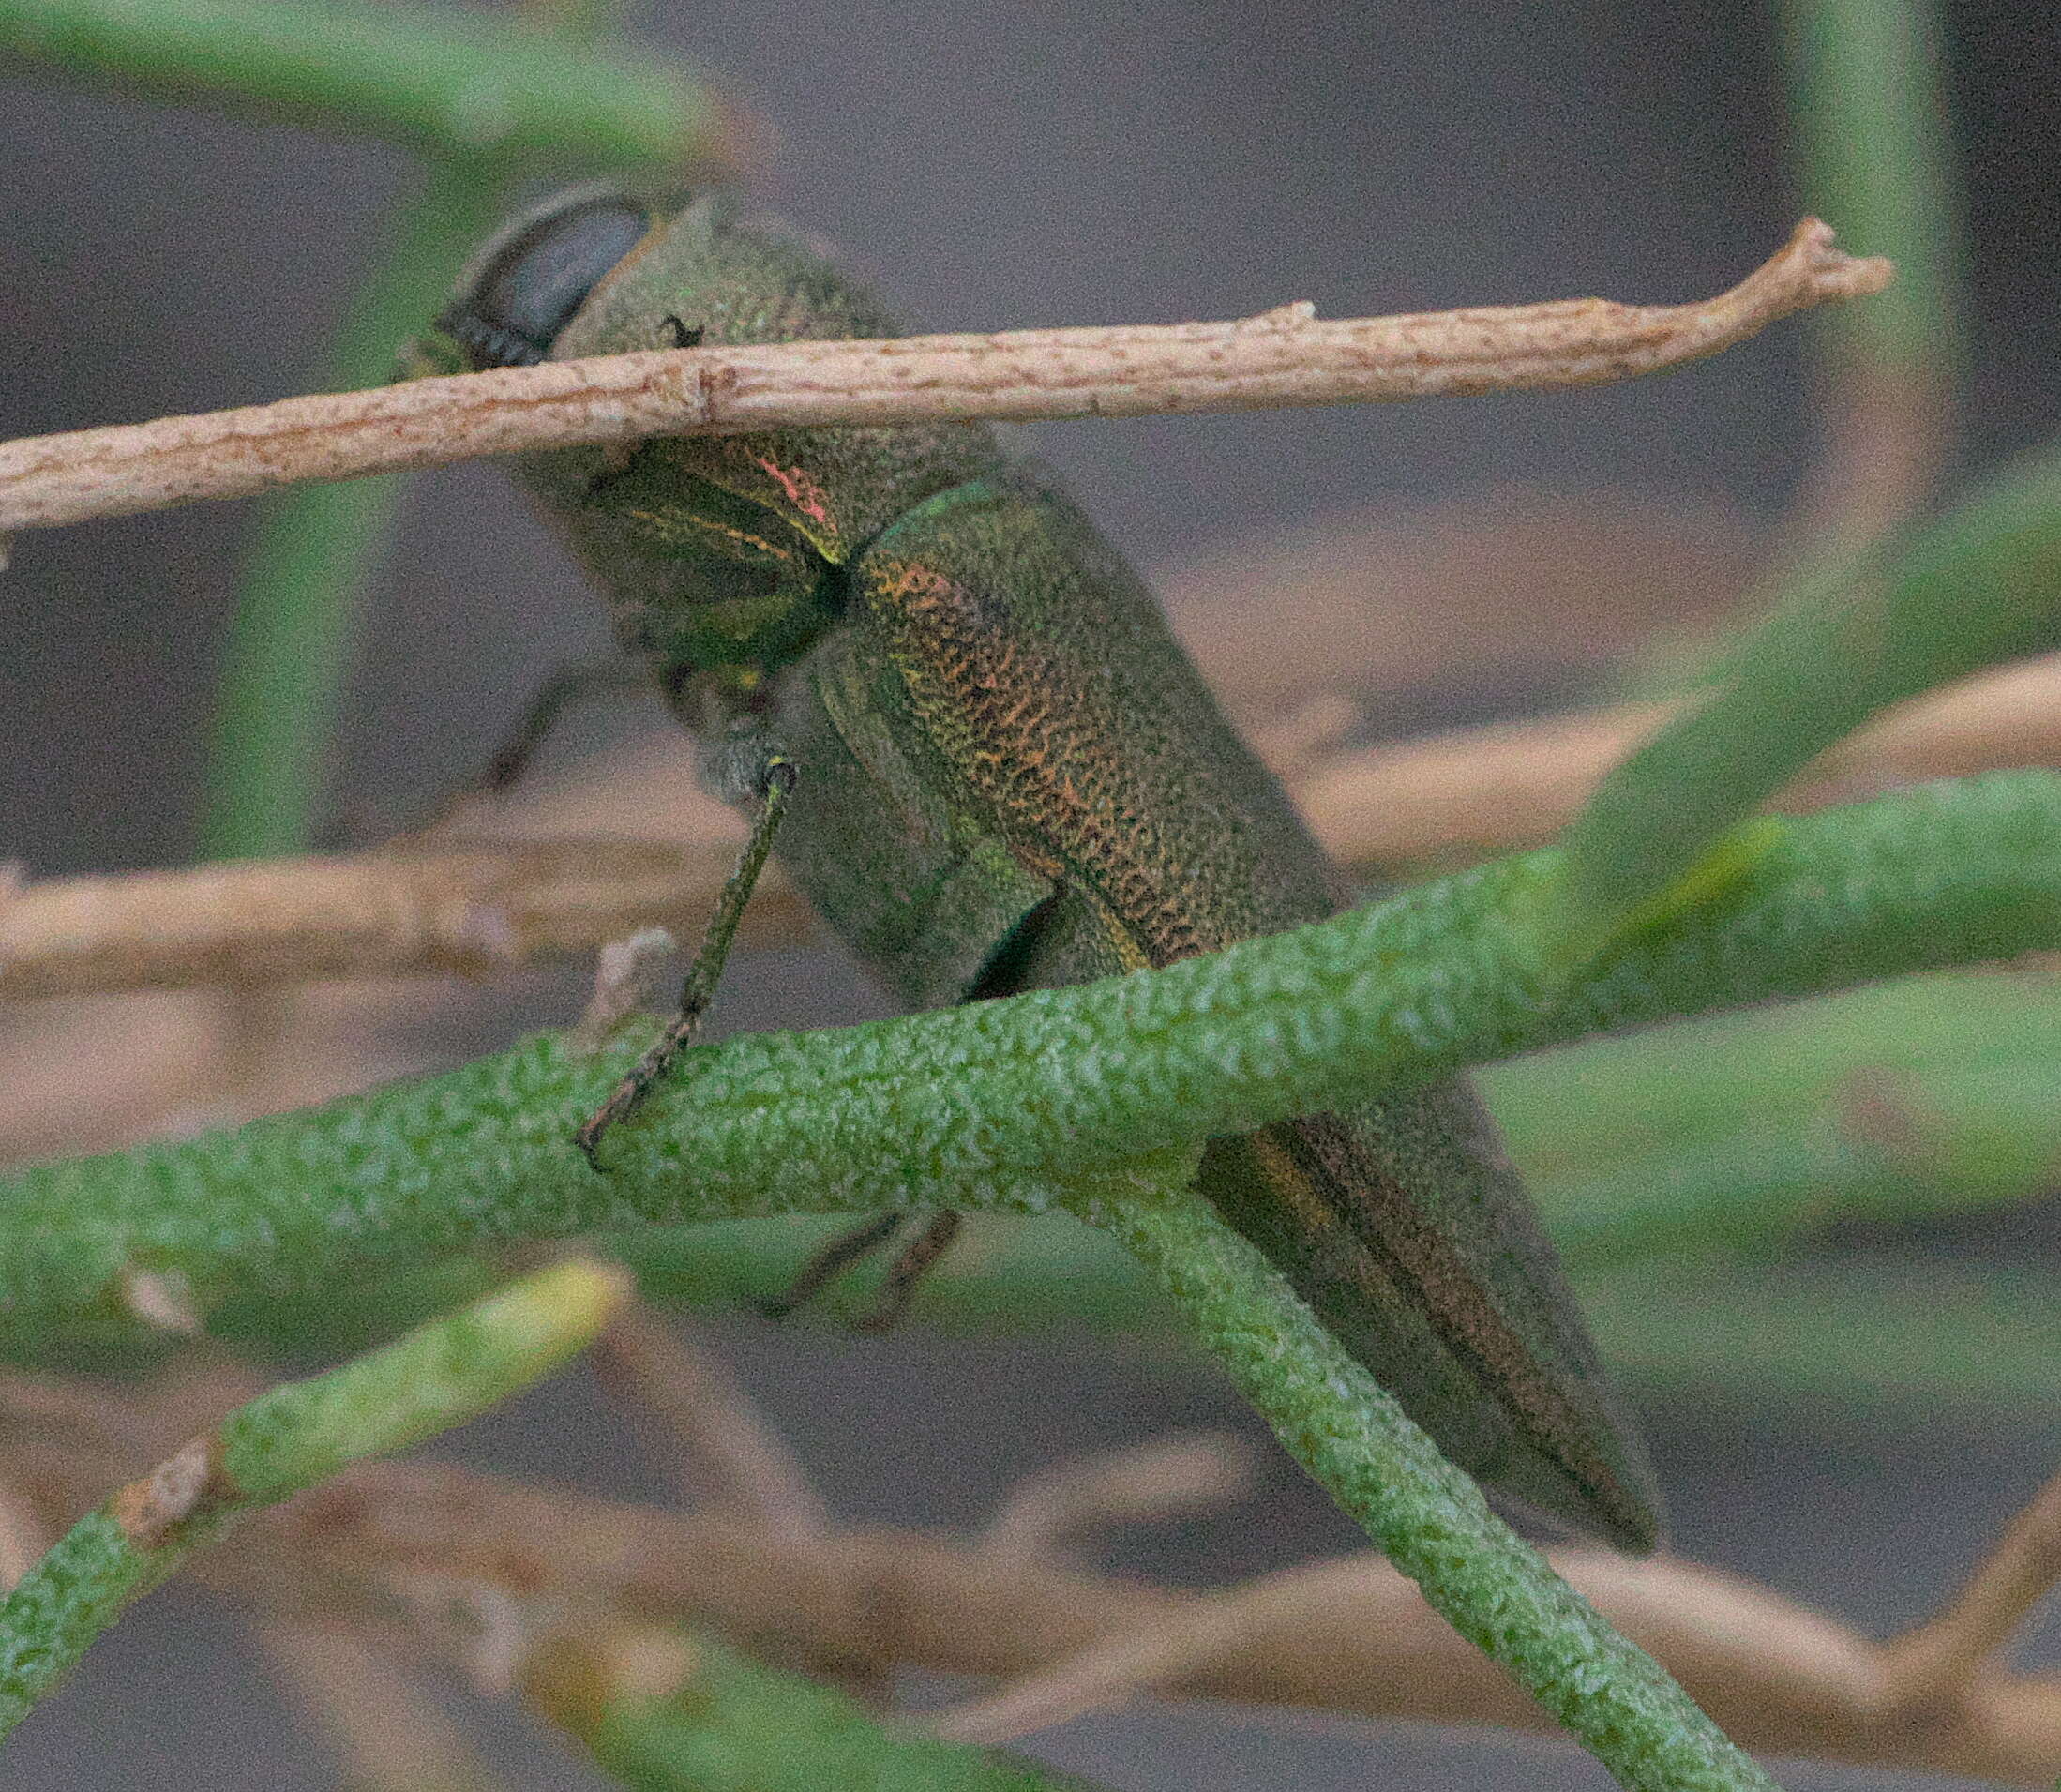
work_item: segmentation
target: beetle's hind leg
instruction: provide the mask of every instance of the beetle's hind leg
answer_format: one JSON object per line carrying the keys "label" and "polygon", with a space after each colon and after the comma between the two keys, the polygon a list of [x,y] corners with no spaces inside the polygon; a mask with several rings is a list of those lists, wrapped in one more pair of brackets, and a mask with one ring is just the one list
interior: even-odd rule
{"label": "beetle's hind leg", "polygon": [[782,753],[769,753],[760,765],[758,778],[761,806],[745,848],[724,888],[684,981],[679,1011],[662,1034],[574,1137],[591,1165],[599,1170],[598,1145],[607,1129],[632,1115],[698,1032],[717,988],[741,919],[766,863],[797,778],[794,763]]}
{"label": "beetle's hind leg", "polygon": [[[833,1280],[888,1243],[903,1227],[908,1215],[893,1211],[839,1234],[818,1249],[781,1295],[760,1305],[767,1318],[782,1318],[813,1298]],[[922,1279],[949,1247],[960,1229],[962,1215],[950,1210],[936,1213],[921,1232],[902,1249],[889,1268],[880,1295],[871,1310],[854,1322],[854,1329],[871,1333],[888,1330],[901,1318]]]}
{"label": "beetle's hind leg", "polygon": [[922,1232],[902,1250],[889,1269],[880,1297],[871,1311],[855,1322],[855,1329],[870,1333],[889,1330],[901,1318],[923,1278],[949,1248],[961,1227],[962,1214],[949,1209],[935,1214]]}
{"label": "beetle's hind leg", "polygon": [[906,1213],[892,1211],[838,1233],[817,1249],[781,1294],[761,1303],[760,1311],[768,1318],[781,1319],[811,1300],[835,1279],[887,1244],[905,1223]]}

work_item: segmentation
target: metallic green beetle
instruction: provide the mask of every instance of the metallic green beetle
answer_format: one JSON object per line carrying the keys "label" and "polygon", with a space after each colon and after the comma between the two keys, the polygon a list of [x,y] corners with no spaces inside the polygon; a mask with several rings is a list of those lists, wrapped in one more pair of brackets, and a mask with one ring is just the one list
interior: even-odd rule
{"label": "metallic green beetle", "polygon": [[[976,426],[777,431],[518,456],[515,472],[606,594],[618,636],[712,753],[721,791],[752,812],[823,921],[911,1008],[944,1005],[1154,966],[1333,913],[1343,894],[1332,868],[1176,644],[1147,588],[1068,497]],[[1512,1494],[1632,1549],[1650,1547],[1658,1531],[1647,1467],[1613,1405],[1551,1249],[1473,1092],[1454,1082],[1212,1143],[1199,1185],[1457,1463]],[[897,326],[878,299],[800,237],[723,195],[665,200],[587,188],[518,217],[480,252],[413,366],[449,372],[671,345],[894,336]],[[898,1268],[906,1284],[949,1238],[949,1221],[928,1230]],[[817,1269],[823,1273],[893,1230],[885,1220]]]}

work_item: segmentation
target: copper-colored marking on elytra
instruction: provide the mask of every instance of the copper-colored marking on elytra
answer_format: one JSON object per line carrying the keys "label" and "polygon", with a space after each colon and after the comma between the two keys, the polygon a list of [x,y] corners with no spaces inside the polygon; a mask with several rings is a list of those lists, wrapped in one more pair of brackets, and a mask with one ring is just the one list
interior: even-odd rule
{"label": "copper-colored marking on elytra", "polygon": [[[1061,844],[1152,964],[1161,965],[1229,942],[1223,928],[1197,918],[1192,889],[1155,856],[1153,841],[1123,814],[1124,770],[1111,761],[1121,749],[1063,696],[1068,684],[1032,643],[983,614],[983,598],[933,567],[904,561],[879,569],[875,598],[913,695],[951,759],[998,813],[1004,831]],[[1357,1245],[1355,1271],[1383,1276],[1389,1288],[1367,1288],[1371,1298],[1398,1293],[1425,1316],[1437,1335],[1508,1415],[1520,1434],[1605,1509],[1636,1529],[1638,1509],[1606,1462],[1586,1445],[1587,1427],[1448,1240],[1355,1143],[1335,1116],[1318,1116],[1269,1129],[1250,1140],[1271,1188],[1310,1237]]]}
{"label": "copper-colored marking on elytra", "polygon": [[1337,1206],[1324,1197],[1314,1178],[1298,1164],[1283,1140],[1270,1128],[1248,1136],[1245,1141],[1271,1190],[1277,1193],[1295,1215],[1302,1229],[1314,1237],[1336,1238],[1345,1229],[1343,1217]]}
{"label": "copper-colored marking on elytra", "polygon": [[1117,749],[1091,719],[1050,699],[1065,683],[1037,651],[1019,637],[992,627],[979,613],[979,599],[935,568],[908,562],[884,564],[878,569],[878,600],[912,693],[960,771],[1000,813],[1007,835],[1061,844],[1137,937],[1151,964],[1161,966],[1230,943],[1221,930],[1199,922],[1187,892],[1109,800],[1123,785]]}
{"label": "copper-colored marking on elytra", "polygon": [[788,561],[793,558],[791,551],[737,525],[721,522],[690,510],[662,513],[624,506],[616,514],[661,528],[670,528],[683,520],[708,533],[757,550],[774,559]]}
{"label": "copper-colored marking on elytra", "polygon": [[175,1530],[238,1498],[239,1490],[221,1464],[219,1438],[210,1434],[192,1439],[145,1475],[117,1490],[108,1502],[107,1513],[137,1549],[149,1550],[162,1545]]}

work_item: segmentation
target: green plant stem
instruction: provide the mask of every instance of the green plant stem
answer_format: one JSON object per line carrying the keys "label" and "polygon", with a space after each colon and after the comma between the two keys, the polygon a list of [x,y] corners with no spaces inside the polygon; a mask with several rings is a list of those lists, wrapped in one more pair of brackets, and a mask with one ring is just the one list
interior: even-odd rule
{"label": "green plant stem", "polygon": [[610,1133],[605,1175],[587,1168],[572,1135],[651,1039],[647,1026],[588,1056],[550,1035],[455,1071],[232,1131],[26,1169],[0,1182],[0,1308],[19,1342],[49,1324],[125,1318],[134,1276],[171,1276],[203,1313],[233,1289],[310,1284],[344,1263],[379,1255],[429,1258],[498,1242],[776,1212],[863,1211],[910,1205],[1042,1212],[1062,1183],[1099,1174],[1121,1187],[1134,1160],[1531,1049],[1689,1013],[1821,992],[1909,971],[2004,957],[2061,941],[2061,776],[2023,772],[1929,787],[1795,821],[1721,894],[1628,937],[1570,979],[1557,958],[1564,861],[1551,850],[1479,867],[1324,923],[1151,972],[845,1030],[745,1037],[689,1052],[636,1121]]}
{"label": "green plant stem", "polygon": [[1784,38],[1804,208],[1837,221],[1842,239],[1858,253],[1888,255],[1896,262],[1897,280],[1869,305],[1846,308],[1819,326],[1838,334],[1843,353],[1910,385],[1950,388],[1962,355],[1957,306],[1962,242],[1942,77],[1946,65],[1935,8],[1929,0],[1784,0]]}
{"label": "green plant stem", "polygon": [[708,87],[649,55],[578,45],[524,21],[452,8],[323,0],[0,0],[0,54],[32,57],[70,73],[164,101],[381,137],[444,155],[591,168],[678,168],[725,158],[732,120]]}
{"label": "green plant stem", "polygon": [[268,1391],[79,1522],[20,1582],[0,1607],[0,1736],[6,1735],[71,1668],[128,1604],[162,1582],[194,1548],[212,1540],[241,1516],[330,1477],[352,1462],[397,1451],[464,1421],[555,1368],[589,1342],[616,1307],[627,1287],[622,1272],[581,1262],[554,1267],[326,1374]]}
{"label": "green plant stem", "polygon": [[1594,1271],[1669,1254],[1770,1254],[1830,1219],[1898,1224],[2017,1204],[2050,1192],[2061,1163],[2061,982],[2043,972],[2012,977],[1993,971],[1910,980],[1777,1010],[1724,1016],[1626,1038],[1604,1040],[1485,1071],[1481,1085],[1570,1267]]}
{"label": "green plant stem", "polygon": [[[364,587],[387,548],[405,483],[398,474],[279,491],[260,503],[253,544],[244,569],[218,694],[200,851],[208,859],[278,855],[308,851]],[[355,296],[335,346],[326,387],[345,390],[385,382],[402,343],[439,308],[466,259],[504,211],[508,178],[475,160],[448,158],[429,165],[419,192],[396,216],[387,248],[370,261],[375,271]]]}
{"label": "green plant stem", "polygon": [[[1976,1214],[2045,1196],[2061,1163],[2061,981],[1985,971],[1911,979],[1789,1005],[1728,1014],[1562,1048],[1483,1070],[1478,1079],[1563,1258],[1584,1286],[1603,1287],[1671,1257],[1715,1274],[1726,1257],[1758,1260],[1789,1254],[1828,1222],[1881,1227]],[[1065,1217],[1030,1223],[994,1213],[972,1222],[977,1242],[950,1256],[925,1282],[910,1313],[916,1322],[956,1331],[1043,1329],[1161,1334],[1158,1306],[1138,1307],[1139,1277],[1124,1253]],[[788,1215],[625,1232],[605,1246],[636,1271],[648,1296],[669,1305],[753,1311],[789,1285],[796,1266],[847,1221]],[[478,1258],[443,1258],[329,1294],[246,1301],[216,1310],[210,1331],[268,1354],[345,1355],[484,1289],[492,1267]],[[854,1271],[796,1318],[839,1324],[876,1304],[878,1266]],[[1929,1387],[1923,1350],[1900,1332],[1882,1340],[1880,1385],[1919,1398]],[[2014,1350],[2014,1401],[2032,1399],[2033,1361],[2045,1377],[2046,1348],[1998,1338],[1995,1348]]]}
{"label": "green plant stem", "polygon": [[[1615,1378],[1675,1397],[1689,1390],[1752,1405],[1781,1397],[1813,1398],[1912,1416],[1951,1408],[2021,1424],[2051,1423],[2061,1406],[2052,1369],[2061,1345],[2061,1281],[2038,1270],[1927,1266],[1921,1288],[1913,1282],[1908,1256],[1785,1259],[1768,1249],[1749,1256],[1628,1256],[1570,1264],[1577,1295]],[[1179,1354],[1174,1323],[1130,1256],[1098,1231],[1061,1214],[1033,1220],[979,1214],[968,1226],[967,1242],[925,1280],[908,1323],[947,1333],[1110,1339],[1158,1357]],[[812,1249],[850,1227],[844,1216],[814,1221],[786,1217],[647,1230],[605,1241],[658,1306],[751,1315],[788,1288]],[[348,1293],[320,1290],[226,1305],[209,1318],[210,1335],[289,1361],[365,1347],[489,1284],[490,1264],[462,1257],[351,1284]],[[790,1323],[837,1329],[877,1305],[880,1270],[858,1270]],[[94,1354],[92,1367],[128,1366],[137,1348]],[[1870,1214],[1865,1199],[1836,1208],[1842,1219]]]}
{"label": "green plant stem", "polygon": [[1894,702],[2048,644],[2061,600],[2061,454],[2049,450],[2016,464],[1947,516],[1875,553],[1848,556],[1808,576],[1787,603],[1737,651],[1714,697],[1670,724],[1610,774],[1563,836],[1576,921],[1592,933],[1638,916],[1698,872],[1760,806],[1827,748]]}
{"label": "green plant stem", "polygon": [[558,1638],[524,1669],[525,1689],[534,1704],[587,1747],[602,1768],[639,1792],[817,1792],[829,1787],[865,1788],[865,1792],[1091,1792],[1089,1784],[1004,1754],[892,1731],[848,1696],[803,1677],[756,1662],[708,1636],[650,1627]]}
{"label": "green plant stem", "polygon": [[1204,1344],[1291,1452],[1461,1634],[1498,1662],[1599,1758],[1622,1785],[1643,1792],[1709,1792],[1772,1785],[1649,1657],[1617,1634],[1489,1509],[1472,1480],[1446,1461],[1430,1440],[1312,1316],[1254,1246],[1215,1217],[1200,1197],[1165,1189],[1157,1197],[1095,1203],[1095,1215],[1149,1264]]}
{"label": "green plant stem", "polygon": [[2035,1271],[1906,1256],[1888,1260],[1737,1264],[1652,1262],[1577,1278],[1576,1289],[1603,1355],[1620,1383],[1704,1406],[1715,1397],[1763,1410],[1769,1401],[1812,1401],[1844,1423],[1867,1412],[1927,1431],[1952,1423],[1973,1430],[2051,1429],[2061,1406],[2053,1370],[2061,1345],[2061,1289],[2054,1276]]}

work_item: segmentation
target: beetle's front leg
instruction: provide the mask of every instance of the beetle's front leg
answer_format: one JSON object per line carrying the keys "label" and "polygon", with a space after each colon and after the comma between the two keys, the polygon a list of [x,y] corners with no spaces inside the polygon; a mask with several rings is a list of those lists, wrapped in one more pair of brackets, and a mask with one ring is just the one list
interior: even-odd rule
{"label": "beetle's front leg", "polygon": [[599,1171],[598,1146],[609,1127],[633,1114],[698,1032],[718,986],[742,916],[765,865],[798,776],[793,760],[778,750],[771,750],[759,761],[753,780],[761,804],[748,840],[720,895],[715,911],[685,978],[679,1011],[661,1036],[617,1086],[604,1104],[578,1130],[575,1139],[592,1166]]}

